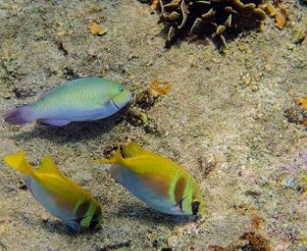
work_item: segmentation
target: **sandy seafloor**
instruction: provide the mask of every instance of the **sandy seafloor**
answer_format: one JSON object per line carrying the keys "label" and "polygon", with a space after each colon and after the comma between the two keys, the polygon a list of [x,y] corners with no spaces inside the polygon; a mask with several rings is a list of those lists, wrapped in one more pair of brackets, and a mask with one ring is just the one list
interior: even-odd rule
{"label": "sandy seafloor", "polygon": [[[307,150],[306,128],[299,124],[289,122],[285,115],[287,108],[296,111],[295,97],[307,96],[307,41],[297,45],[292,44],[294,29],[307,29],[307,8],[297,1],[283,1],[289,12],[289,20],[282,30],[275,28],[273,19],[268,19],[264,24],[261,32],[254,31],[242,34],[236,39],[229,42],[225,54],[220,54],[212,43],[194,43],[180,42],[167,51],[164,47],[163,24],[157,24],[158,14],[150,13],[149,6],[136,0],[82,1],[0,0],[0,100],[1,114],[11,108],[35,101],[42,92],[70,79],[85,76],[101,76],[121,82],[131,90],[135,95],[145,90],[153,80],[168,81],[173,89],[164,96],[146,113],[157,127],[157,133],[146,132],[142,126],[134,126],[125,120],[126,110],[107,119],[94,122],[74,123],[63,128],[53,128],[33,123],[22,126],[10,126],[0,119],[1,157],[24,148],[31,163],[36,167],[44,155],[51,155],[64,173],[96,196],[101,204],[105,220],[100,230],[78,235],[40,206],[23,186],[22,175],[1,162],[0,173],[0,250],[16,251],[23,250],[235,250],[307,250],[307,198],[306,194]],[[93,163],[93,159],[105,157],[107,150],[124,142],[128,139],[134,139],[146,148],[170,158],[187,168],[199,181],[206,201],[205,215],[196,221],[164,215],[151,209],[136,199],[110,177],[107,165]],[[86,29],[93,20],[98,20],[109,31],[103,36],[94,36]]]}

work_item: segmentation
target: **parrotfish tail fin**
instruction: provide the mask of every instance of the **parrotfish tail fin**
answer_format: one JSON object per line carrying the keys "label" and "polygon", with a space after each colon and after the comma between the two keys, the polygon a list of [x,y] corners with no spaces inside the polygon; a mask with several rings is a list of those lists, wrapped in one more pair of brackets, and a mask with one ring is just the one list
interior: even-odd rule
{"label": "parrotfish tail fin", "polygon": [[108,164],[123,164],[124,160],[124,159],[121,153],[120,148],[118,148],[115,153],[113,157],[109,159],[98,159],[94,161],[96,162]]}
{"label": "parrotfish tail fin", "polygon": [[131,158],[146,154],[150,154],[152,153],[144,149],[139,145],[136,142],[132,141],[127,144],[122,146],[123,157],[126,158]]}
{"label": "parrotfish tail fin", "polygon": [[29,105],[27,105],[17,108],[16,108],[5,113],[3,117],[6,122],[12,125],[20,125],[25,124],[34,120],[32,115],[33,113],[33,111]]}
{"label": "parrotfish tail fin", "polygon": [[25,157],[25,155],[24,151],[19,151],[17,154],[13,154],[5,156],[4,159],[5,163],[9,165],[11,167],[25,174],[32,174],[34,171],[32,167],[28,162]]}

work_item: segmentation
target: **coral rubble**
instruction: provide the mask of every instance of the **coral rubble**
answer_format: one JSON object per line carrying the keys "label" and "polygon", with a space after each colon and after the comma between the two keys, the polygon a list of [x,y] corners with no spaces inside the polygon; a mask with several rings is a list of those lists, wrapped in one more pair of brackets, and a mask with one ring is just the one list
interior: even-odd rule
{"label": "coral rubble", "polygon": [[151,1],[161,12],[160,17],[160,21],[164,23],[168,32],[166,42],[166,46],[170,46],[175,41],[177,37],[183,36],[187,36],[189,41],[204,36],[208,36],[215,40],[220,48],[226,47],[225,34],[232,35],[237,34],[242,31],[261,27],[262,22],[267,18],[266,14],[263,9],[263,6],[266,0],[159,0],[159,5],[156,5],[156,1]]}
{"label": "coral rubble", "polygon": [[280,30],[281,29],[285,26],[287,17],[288,17],[288,12],[284,5],[278,5],[278,8],[277,6],[275,16],[276,24],[275,22],[276,28],[277,26]]}
{"label": "coral rubble", "polygon": [[303,97],[301,98],[295,98],[295,101],[296,105],[289,108],[284,111],[284,116],[287,118],[288,122],[292,123],[299,124],[303,125],[303,127],[307,127],[307,97]]}
{"label": "coral rubble", "polygon": [[88,26],[88,30],[94,35],[104,35],[107,31],[108,30],[101,25],[95,22],[93,22]]}
{"label": "coral rubble", "polygon": [[147,115],[147,111],[151,109],[159,99],[161,97],[167,94],[171,89],[170,83],[166,81],[162,82],[154,80],[144,91],[137,95],[134,107],[130,107],[127,113],[126,120],[131,124],[135,126],[143,126],[146,133],[159,133],[156,125],[154,121]]}

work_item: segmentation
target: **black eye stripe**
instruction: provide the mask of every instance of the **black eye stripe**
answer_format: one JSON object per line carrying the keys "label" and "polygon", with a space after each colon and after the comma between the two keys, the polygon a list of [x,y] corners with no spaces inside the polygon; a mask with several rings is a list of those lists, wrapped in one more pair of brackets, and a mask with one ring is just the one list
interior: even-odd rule
{"label": "black eye stripe", "polygon": [[97,220],[91,220],[89,227],[91,229],[95,229],[96,227],[96,225],[100,222]]}
{"label": "black eye stripe", "polygon": [[97,207],[95,210],[94,214],[92,216],[89,227],[90,229],[94,229],[96,228],[99,223],[100,225],[100,223],[102,216],[100,207]]}
{"label": "black eye stripe", "polygon": [[193,201],[191,204],[192,211],[193,215],[197,215],[197,214],[199,210],[200,202],[198,201]]}

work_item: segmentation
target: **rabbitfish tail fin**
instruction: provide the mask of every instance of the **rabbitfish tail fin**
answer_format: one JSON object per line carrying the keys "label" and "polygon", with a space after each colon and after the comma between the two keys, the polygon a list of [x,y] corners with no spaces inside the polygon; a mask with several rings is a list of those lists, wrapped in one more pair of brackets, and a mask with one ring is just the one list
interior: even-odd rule
{"label": "rabbitfish tail fin", "polygon": [[24,151],[19,151],[17,154],[13,154],[5,156],[4,159],[5,163],[9,165],[11,167],[25,174],[32,174],[34,171],[32,167],[28,162],[25,157],[25,155]]}
{"label": "rabbitfish tail fin", "polygon": [[3,117],[6,122],[12,125],[20,125],[25,124],[34,120],[33,117],[33,110],[30,105],[26,105],[18,108],[16,108],[5,113]]}
{"label": "rabbitfish tail fin", "polygon": [[94,161],[97,162],[108,164],[123,164],[124,160],[123,156],[122,156],[120,148],[118,148],[115,153],[113,157],[109,159],[98,159]]}

